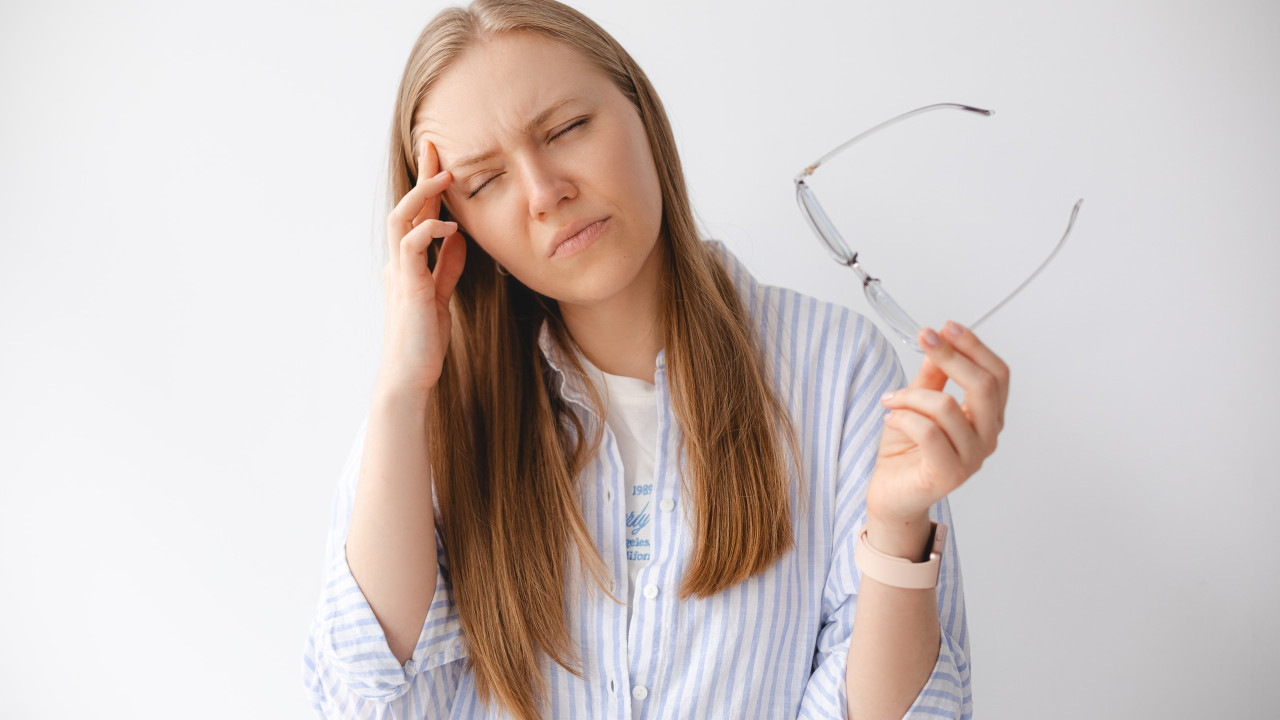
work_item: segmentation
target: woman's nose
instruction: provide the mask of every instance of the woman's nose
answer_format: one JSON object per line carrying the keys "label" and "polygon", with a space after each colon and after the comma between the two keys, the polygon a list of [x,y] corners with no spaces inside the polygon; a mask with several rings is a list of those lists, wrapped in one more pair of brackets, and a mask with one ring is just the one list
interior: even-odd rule
{"label": "woman's nose", "polygon": [[576,197],[577,191],[574,183],[552,163],[541,160],[536,160],[529,163],[526,170],[526,184],[529,202],[529,210],[531,217],[538,218],[557,209],[561,201]]}

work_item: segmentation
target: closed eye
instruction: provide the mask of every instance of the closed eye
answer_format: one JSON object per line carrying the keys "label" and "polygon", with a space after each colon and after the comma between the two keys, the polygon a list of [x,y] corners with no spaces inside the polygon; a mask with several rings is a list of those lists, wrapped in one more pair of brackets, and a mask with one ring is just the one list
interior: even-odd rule
{"label": "closed eye", "polygon": [[554,140],[569,132],[569,131],[581,126],[587,124],[588,120],[584,118],[576,121],[571,124],[563,130],[553,136],[549,139]]}
{"label": "closed eye", "polygon": [[474,190],[469,193],[466,197],[469,199],[473,198],[478,192],[486,186],[494,179],[503,173],[499,173],[492,176]]}
{"label": "closed eye", "polygon": [[[548,140],[556,140],[570,131],[585,125],[589,122],[587,118],[582,118],[570,124],[570,125],[554,135]],[[492,176],[474,190],[467,195],[467,199],[471,199],[493,180],[503,173],[499,173]]]}

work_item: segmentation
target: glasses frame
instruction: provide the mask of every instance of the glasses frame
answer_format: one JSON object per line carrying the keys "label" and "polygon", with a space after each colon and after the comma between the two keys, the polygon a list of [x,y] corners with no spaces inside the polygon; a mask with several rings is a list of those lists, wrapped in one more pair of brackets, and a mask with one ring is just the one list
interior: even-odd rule
{"label": "glasses frame", "polygon": [[[832,257],[839,263],[854,270],[862,282],[864,292],[869,303],[884,320],[904,344],[922,354],[917,338],[921,328],[889,294],[878,279],[872,276],[860,265],[857,252],[850,249],[824,211],[812,190],[805,181],[818,167],[856,143],[887,127],[922,113],[942,109],[952,109],[970,112],[984,116],[993,115],[994,111],[956,103],[938,103],[915,109],[894,117],[860,133],[819,158],[795,176],[796,196],[804,218]],[[1029,276],[1001,301],[968,327],[975,328],[1006,304],[1033,280],[1059,252],[1070,233],[1083,201],[1081,197],[1074,205],[1065,231],[1049,255]]]}

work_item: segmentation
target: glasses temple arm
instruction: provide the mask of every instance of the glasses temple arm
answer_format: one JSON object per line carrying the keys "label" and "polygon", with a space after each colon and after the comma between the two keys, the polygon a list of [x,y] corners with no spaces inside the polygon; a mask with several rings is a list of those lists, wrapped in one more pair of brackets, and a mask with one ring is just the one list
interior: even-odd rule
{"label": "glasses temple arm", "polygon": [[912,110],[885,121],[859,134],[830,151],[808,166],[797,175],[794,180],[798,183],[804,178],[812,174],[820,165],[857,142],[889,126],[918,114],[933,110],[947,108],[973,112],[988,116],[992,115],[995,111],[954,103],[939,103]]}
{"label": "glasses temple arm", "polygon": [[975,328],[1007,303],[1030,283],[1050,262],[1063,246],[1073,226],[1083,201],[1082,197],[1075,203],[1066,229],[1051,253],[1036,269],[1030,276],[994,307],[970,325],[971,329]]}

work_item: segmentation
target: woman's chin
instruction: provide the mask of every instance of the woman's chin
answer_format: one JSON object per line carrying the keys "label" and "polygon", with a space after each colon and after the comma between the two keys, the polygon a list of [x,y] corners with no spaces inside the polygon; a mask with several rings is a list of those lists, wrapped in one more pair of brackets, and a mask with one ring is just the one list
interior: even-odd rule
{"label": "woman's chin", "polygon": [[612,302],[630,298],[631,294],[630,290],[636,279],[639,268],[627,266],[591,266],[583,268],[572,277],[556,283],[543,294],[556,300],[562,305],[571,305],[585,308],[605,306]]}

